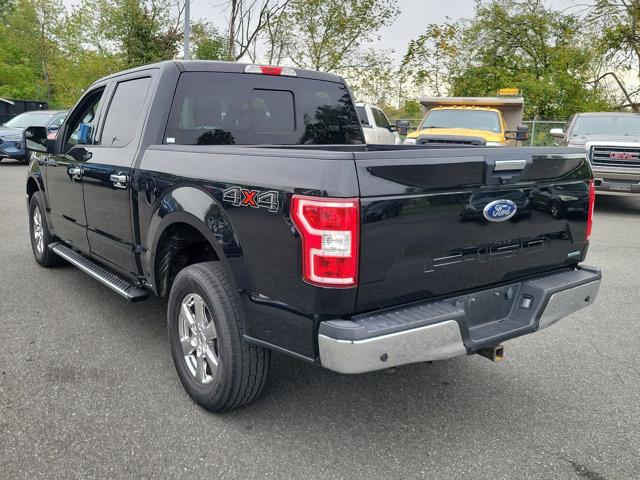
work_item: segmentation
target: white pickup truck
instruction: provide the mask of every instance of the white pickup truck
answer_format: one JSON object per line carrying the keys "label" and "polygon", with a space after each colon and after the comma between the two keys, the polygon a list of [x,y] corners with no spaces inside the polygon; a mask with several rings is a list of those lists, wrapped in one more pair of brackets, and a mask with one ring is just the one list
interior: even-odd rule
{"label": "white pickup truck", "polygon": [[357,112],[361,122],[365,138],[366,144],[377,144],[400,145],[401,139],[395,127],[391,125],[382,109],[374,105],[360,102],[355,104]]}

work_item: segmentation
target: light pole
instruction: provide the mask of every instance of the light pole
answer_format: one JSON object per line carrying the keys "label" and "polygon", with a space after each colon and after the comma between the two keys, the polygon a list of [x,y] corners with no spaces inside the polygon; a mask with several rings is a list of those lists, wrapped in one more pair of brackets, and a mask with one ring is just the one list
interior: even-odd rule
{"label": "light pole", "polygon": [[185,0],[184,19],[184,60],[190,60],[190,0]]}

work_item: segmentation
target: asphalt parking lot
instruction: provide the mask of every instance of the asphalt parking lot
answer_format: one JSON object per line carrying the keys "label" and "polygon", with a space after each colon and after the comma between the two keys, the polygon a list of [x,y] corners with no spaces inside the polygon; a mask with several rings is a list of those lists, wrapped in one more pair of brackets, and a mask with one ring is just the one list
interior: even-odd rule
{"label": "asphalt parking lot", "polygon": [[274,355],[270,379],[262,397],[254,405],[219,417],[197,407],[185,393],[174,370],[168,346],[163,302],[156,299],[132,305],[71,266],[45,270],[36,265],[29,246],[24,189],[26,166],[4,160],[0,166],[0,478],[200,478],[347,479],[356,478],[511,479],[640,479],[640,274],[640,198],[598,197],[589,263],[603,268],[604,281],[595,305],[538,334],[506,343],[506,360],[498,365],[476,356],[358,376],[344,376],[280,355]]}

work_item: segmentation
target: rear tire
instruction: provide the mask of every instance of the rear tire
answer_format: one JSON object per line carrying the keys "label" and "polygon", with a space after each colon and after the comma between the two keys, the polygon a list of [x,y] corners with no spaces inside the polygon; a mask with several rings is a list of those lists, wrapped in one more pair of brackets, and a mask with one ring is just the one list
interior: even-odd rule
{"label": "rear tire", "polygon": [[31,198],[29,206],[29,221],[31,245],[34,256],[37,262],[42,266],[46,268],[57,266],[66,263],[63,259],[49,249],[49,244],[56,242],[48,226],[42,194],[36,191]]}
{"label": "rear tire", "polygon": [[210,412],[224,412],[244,405],[254,400],[261,392],[267,380],[271,351],[248,343],[242,339],[241,330],[243,315],[237,290],[233,286],[223,266],[218,262],[206,262],[192,265],[181,270],[176,277],[171,289],[168,304],[168,329],[172,355],[179,378],[190,396],[201,406]]}

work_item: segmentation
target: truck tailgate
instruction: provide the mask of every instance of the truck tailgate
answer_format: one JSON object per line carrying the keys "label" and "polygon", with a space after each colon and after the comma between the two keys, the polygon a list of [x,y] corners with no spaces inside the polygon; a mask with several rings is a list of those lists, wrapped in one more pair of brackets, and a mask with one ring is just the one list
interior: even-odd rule
{"label": "truck tailgate", "polygon": [[491,148],[439,149],[435,148],[355,153],[355,160],[361,195],[361,235],[359,288],[356,308],[359,312],[472,290],[543,272],[575,265],[583,259],[587,248],[586,232],[589,203],[589,183],[592,176],[584,151],[554,148]]}

